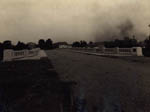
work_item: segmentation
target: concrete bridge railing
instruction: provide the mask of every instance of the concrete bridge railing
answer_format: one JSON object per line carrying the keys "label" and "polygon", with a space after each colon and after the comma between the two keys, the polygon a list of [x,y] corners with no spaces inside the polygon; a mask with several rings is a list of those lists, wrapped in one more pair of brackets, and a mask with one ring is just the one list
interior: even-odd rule
{"label": "concrete bridge railing", "polygon": [[4,50],[3,55],[3,61],[10,61],[20,59],[33,57],[37,59],[41,58],[38,56],[40,51],[40,48],[34,48],[36,49],[29,50],[25,50],[15,51],[11,49]]}
{"label": "concrete bridge railing", "polygon": [[73,49],[86,52],[91,52],[107,55],[114,55],[129,56],[143,56],[142,48],[140,47],[125,48],[117,48],[119,47],[113,48],[104,48],[106,47],[101,48],[95,47],[97,48],[73,48]]}

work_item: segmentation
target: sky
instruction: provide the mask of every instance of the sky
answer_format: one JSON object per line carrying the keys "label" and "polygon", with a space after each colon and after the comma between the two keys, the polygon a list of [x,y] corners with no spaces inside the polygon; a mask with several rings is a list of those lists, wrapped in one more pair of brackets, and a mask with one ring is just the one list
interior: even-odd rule
{"label": "sky", "polygon": [[150,29],[147,27],[150,23],[150,12],[149,14],[150,9],[149,4],[150,6],[150,0],[0,0],[0,41],[8,40],[12,40],[14,42],[20,41],[29,42],[37,42],[40,38],[44,39],[51,38],[55,42],[60,41],[64,41],[71,42],[80,40],[93,41],[99,41],[108,40],[116,38],[122,38],[123,34],[131,36],[135,35],[137,39],[141,40],[145,39],[148,34],[149,36]]}

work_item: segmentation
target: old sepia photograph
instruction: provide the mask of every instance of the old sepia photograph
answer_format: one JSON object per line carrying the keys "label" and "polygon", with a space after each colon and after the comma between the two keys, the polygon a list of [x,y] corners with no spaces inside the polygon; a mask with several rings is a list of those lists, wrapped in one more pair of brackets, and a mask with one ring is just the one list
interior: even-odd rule
{"label": "old sepia photograph", "polygon": [[150,112],[150,0],[0,0],[0,112]]}

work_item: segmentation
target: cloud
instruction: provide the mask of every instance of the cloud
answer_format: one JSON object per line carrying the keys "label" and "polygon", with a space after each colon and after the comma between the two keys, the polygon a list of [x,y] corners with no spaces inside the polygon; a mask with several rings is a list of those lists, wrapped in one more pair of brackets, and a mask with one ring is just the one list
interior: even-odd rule
{"label": "cloud", "polygon": [[[6,39],[17,41],[19,40],[24,41],[33,41],[37,40],[41,38],[51,38],[55,41],[67,41],[71,42],[75,40],[98,40],[103,40],[110,39],[113,34],[119,33],[118,26],[124,23],[129,20],[134,26],[132,33],[135,33],[135,35],[143,34],[148,35],[148,28],[147,26],[150,22],[149,23],[150,18],[149,13],[150,8],[149,7],[150,1],[146,0],[113,0],[115,1],[109,0],[78,0],[29,0],[1,0],[0,3],[0,40],[2,41]],[[108,36],[104,36],[105,32],[109,32]],[[136,37],[142,39],[145,37]]]}

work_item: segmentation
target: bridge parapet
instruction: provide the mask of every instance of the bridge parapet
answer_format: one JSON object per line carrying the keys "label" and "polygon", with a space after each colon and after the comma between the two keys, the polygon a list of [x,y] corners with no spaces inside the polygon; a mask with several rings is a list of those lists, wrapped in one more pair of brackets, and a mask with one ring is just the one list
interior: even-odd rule
{"label": "bridge parapet", "polygon": [[125,48],[118,48],[120,47],[112,48],[108,48],[102,47],[104,48],[99,48],[95,47],[97,48],[83,48],[85,49],[81,48],[73,48],[76,50],[81,50],[87,52],[93,52],[106,55],[114,55],[129,56],[143,56],[142,48],[140,47]]}
{"label": "bridge parapet", "polygon": [[7,61],[17,60],[24,59],[40,59],[39,52],[40,52],[40,48],[34,48],[36,49],[29,50],[25,50],[15,51],[11,49],[8,49],[4,50],[3,56],[3,60],[4,62]]}

